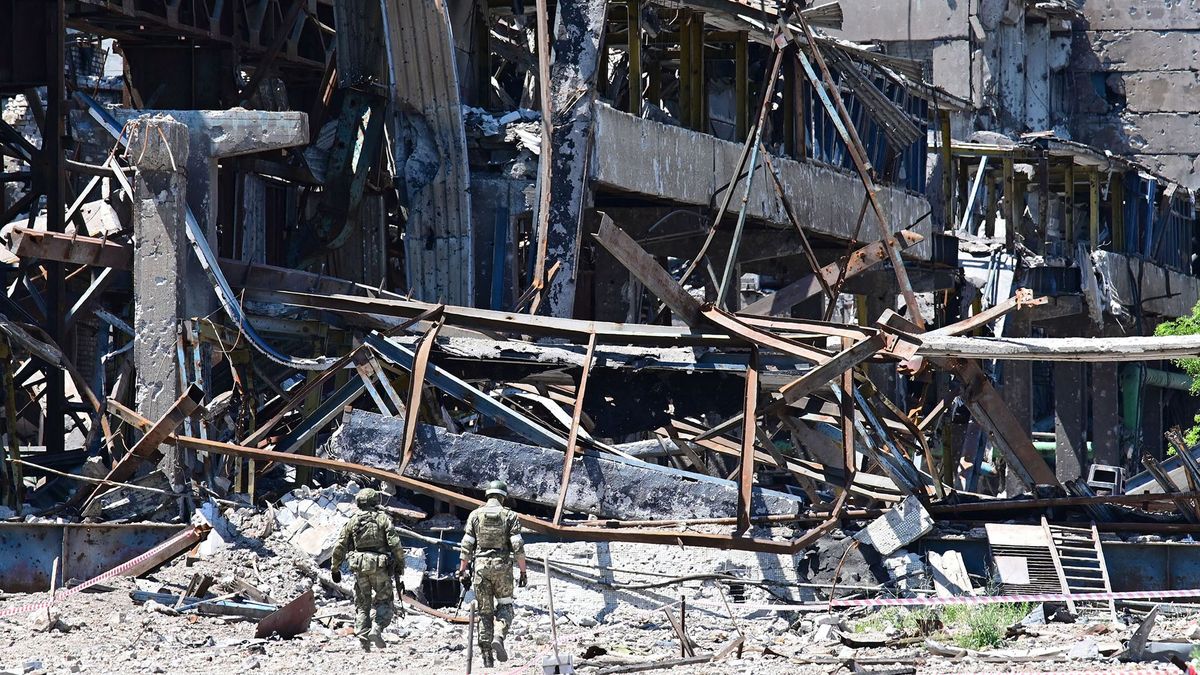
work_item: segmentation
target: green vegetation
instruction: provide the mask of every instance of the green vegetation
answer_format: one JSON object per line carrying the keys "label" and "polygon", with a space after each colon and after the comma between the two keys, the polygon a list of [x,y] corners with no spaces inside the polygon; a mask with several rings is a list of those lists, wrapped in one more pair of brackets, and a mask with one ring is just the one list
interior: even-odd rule
{"label": "green vegetation", "polygon": [[1032,604],[991,604],[976,606],[950,606],[934,609],[923,608],[912,610],[891,607],[883,609],[855,623],[853,627],[855,632],[884,632],[890,627],[908,636],[932,637],[936,639],[949,640],[959,647],[975,650],[984,650],[996,647],[1003,643],[1008,628],[1023,619],[1032,609]]}
{"label": "green vegetation", "polygon": [[[1200,334],[1200,302],[1192,310],[1192,314],[1163,323],[1156,327],[1155,336],[1172,336],[1195,335]],[[1175,360],[1176,365],[1192,378],[1191,391],[1192,395],[1200,395],[1200,358],[1185,358]],[[1185,432],[1185,440],[1189,447],[1200,443],[1200,414],[1194,420],[1195,424]]]}

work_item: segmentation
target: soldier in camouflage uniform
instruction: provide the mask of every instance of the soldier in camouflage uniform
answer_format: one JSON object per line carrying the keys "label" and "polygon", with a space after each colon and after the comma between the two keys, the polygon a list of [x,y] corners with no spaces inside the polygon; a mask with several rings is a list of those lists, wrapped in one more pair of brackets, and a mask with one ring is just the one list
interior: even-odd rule
{"label": "soldier in camouflage uniform", "polygon": [[[480,621],[478,640],[484,667],[494,666],[493,655],[503,662],[508,658],[504,642],[513,618],[513,589],[514,585],[512,565],[514,557],[520,572],[518,585],[524,588],[527,584],[526,562],[520,524],[516,513],[501,504],[507,497],[507,486],[502,481],[492,481],[486,489],[487,502],[469,515],[462,540],[463,552],[459,569],[459,577],[466,577],[469,563],[474,562],[473,582]],[[499,632],[495,634],[495,619],[499,619]]]}
{"label": "soldier in camouflage uniform", "polygon": [[[393,529],[389,516],[378,509],[381,497],[375,489],[365,488],[356,495],[356,504],[360,510],[343,527],[331,560],[332,578],[338,584],[341,580],[341,563],[348,560],[350,570],[355,576],[356,633],[363,649],[369,650],[371,642],[380,648],[385,645],[381,633],[391,622],[394,612],[393,600],[394,596],[393,577],[400,578],[404,569],[405,559],[399,536]],[[371,618],[372,605],[374,609],[374,627]],[[403,584],[401,580],[399,592],[403,593]]]}

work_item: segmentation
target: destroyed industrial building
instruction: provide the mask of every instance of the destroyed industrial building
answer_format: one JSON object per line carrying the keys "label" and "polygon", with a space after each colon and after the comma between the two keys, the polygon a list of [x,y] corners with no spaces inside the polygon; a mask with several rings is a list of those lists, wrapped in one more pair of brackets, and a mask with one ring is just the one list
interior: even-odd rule
{"label": "destroyed industrial building", "polygon": [[[1198,220],[1200,2],[1154,0],[578,0],[491,2],[412,0],[0,0],[0,368],[0,667],[12,672],[304,672],[344,668],[471,673],[472,594],[455,579],[465,518],[490,480],[503,480],[526,533],[532,583],[518,590],[507,672],[979,672],[986,669],[1187,671],[1200,630],[1200,443],[1200,224]],[[334,543],[364,487],[378,488],[407,550],[402,617],[385,633],[389,647],[363,654],[354,643],[352,588],[330,576]]]}

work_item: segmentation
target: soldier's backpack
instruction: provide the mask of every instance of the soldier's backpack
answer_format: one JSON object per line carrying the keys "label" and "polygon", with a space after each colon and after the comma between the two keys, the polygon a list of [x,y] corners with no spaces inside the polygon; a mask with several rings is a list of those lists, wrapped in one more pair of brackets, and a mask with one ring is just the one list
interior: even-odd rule
{"label": "soldier's backpack", "polygon": [[357,515],[353,528],[355,548],[357,551],[388,552],[387,534],[391,524],[385,514],[377,512]]}
{"label": "soldier's backpack", "polygon": [[508,535],[501,509],[484,509],[479,511],[477,529],[477,542],[480,549],[485,550],[508,550]]}

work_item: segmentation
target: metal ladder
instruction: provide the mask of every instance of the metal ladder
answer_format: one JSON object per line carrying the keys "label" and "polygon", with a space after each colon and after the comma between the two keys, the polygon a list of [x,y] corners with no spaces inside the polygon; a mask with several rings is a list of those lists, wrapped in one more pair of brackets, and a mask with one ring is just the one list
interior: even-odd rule
{"label": "metal ladder", "polygon": [[[1094,523],[1088,528],[1049,525],[1043,516],[1042,525],[1048,539],[1052,542],[1051,553],[1062,583],[1064,593],[1082,593],[1111,592],[1111,585],[1098,533]],[[1068,600],[1066,604],[1072,613],[1080,614],[1084,611],[1091,613],[1106,613],[1112,621],[1116,620],[1115,603],[1111,600],[1089,601],[1074,601]]]}

